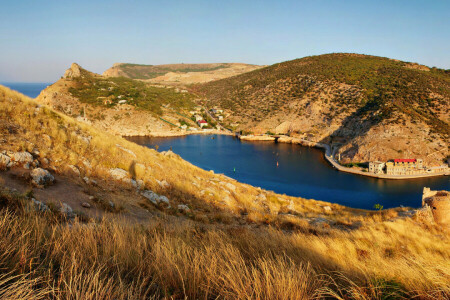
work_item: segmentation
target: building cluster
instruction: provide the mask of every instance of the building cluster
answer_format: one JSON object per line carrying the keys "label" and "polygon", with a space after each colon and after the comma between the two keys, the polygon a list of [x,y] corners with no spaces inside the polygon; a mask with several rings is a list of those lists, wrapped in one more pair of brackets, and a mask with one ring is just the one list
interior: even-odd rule
{"label": "building cluster", "polygon": [[[203,116],[203,111],[201,106],[196,106],[193,111],[189,111],[193,119],[197,123],[200,128],[203,128],[209,126],[208,122],[207,122]],[[212,118],[217,120],[218,121],[223,121],[224,117],[223,114],[223,110],[218,108],[213,108],[206,112],[206,113],[210,115]]]}
{"label": "building cluster", "polygon": [[399,175],[414,175],[430,173],[442,173],[448,171],[448,166],[446,165],[431,167],[427,167],[423,165],[423,159],[395,159],[387,162],[373,161],[375,162],[369,162],[369,172],[376,174]]}

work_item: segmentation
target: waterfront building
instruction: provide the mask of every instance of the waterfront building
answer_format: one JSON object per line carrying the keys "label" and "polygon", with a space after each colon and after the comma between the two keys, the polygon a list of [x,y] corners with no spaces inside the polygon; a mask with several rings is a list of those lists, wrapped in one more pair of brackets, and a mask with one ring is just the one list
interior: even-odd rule
{"label": "waterfront building", "polygon": [[424,173],[423,166],[423,160],[421,159],[394,159],[394,161],[387,162],[386,165],[386,174],[393,175],[410,175]]}
{"label": "waterfront building", "polygon": [[386,164],[384,162],[376,161],[374,162],[369,162],[369,172],[376,174],[382,174],[384,173],[384,169]]}

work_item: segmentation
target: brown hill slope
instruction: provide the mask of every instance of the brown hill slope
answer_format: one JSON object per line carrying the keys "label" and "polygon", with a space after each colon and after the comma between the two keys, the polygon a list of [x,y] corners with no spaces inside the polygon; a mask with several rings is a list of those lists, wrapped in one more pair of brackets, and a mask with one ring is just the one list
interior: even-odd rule
{"label": "brown hill slope", "polygon": [[[358,299],[397,298],[447,299],[450,294],[448,282],[450,251],[448,233],[444,228],[408,217],[406,208],[374,212],[355,210],[323,202],[279,195],[237,182],[227,177],[202,170],[169,153],[158,153],[74,120],[9,89],[0,86],[0,243],[0,298],[53,299],[162,299],[249,298],[268,299],[353,298]],[[50,186],[35,186],[30,183],[29,173],[39,168],[48,169],[56,181]],[[13,163],[4,164],[9,157],[14,157]],[[29,164],[16,158],[30,159]]]}
{"label": "brown hill slope", "polygon": [[109,78],[90,72],[73,63],[63,77],[55,83],[43,90],[37,98],[39,102],[50,106],[56,110],[114,134],[123,136],[130,135],[175,135],[180,134],[179,119],[193,127],[198,127],[188,118],[182,117],[194,104],[194,96],[188,93],[183,93],[178,89],[152,86],[143,82],[125,78]]}
{"label": "brown hill slope", "polygon": [[145,65],[122,63],[115,63],[113,67],[105,71],[102,75],[109,77],[125,77],[135,79],[145,80],[152,83],[167,85],[188,85],[194,83],[201,83],[233,76],[261,68],[262,66],[238,63],[221,63],[199,64],[177,64],[155,65]]}
{"label": "brown hill slope", "polygon": [[423,158],[428,165],[442,164],[444,159],[449,156],[450,112],[450,75],[448,71],[437,69],[380,57],[352,54],[330,54],[303,58],[277,64],[258,70],[233,77],[196,86],[192,89],[208,99],[207,104],[211,106],[221,106],[234,116],[232,122],[239,123],[238,130],[259,133],[271,132],[278,133],[286,133],[315,141],[330,143],[339,149],[343,162],[354,162],[409,157]]}

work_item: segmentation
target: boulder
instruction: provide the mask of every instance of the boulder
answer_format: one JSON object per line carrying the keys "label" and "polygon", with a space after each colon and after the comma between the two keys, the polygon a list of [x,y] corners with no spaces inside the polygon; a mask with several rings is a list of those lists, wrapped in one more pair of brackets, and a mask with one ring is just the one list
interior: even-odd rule
{"label": "boulder", "polygon": [[11,161],[10,157],[4,154],[0,154],[0,169],[4,169],[8,167],[9,166],[10,166]]}
{"label": "boulder", "polygon": [[191,210],[190,209],[187,205],[183,204],[181,204],[177,206],[179,212],[186,213],[187,213]]}
{"label": "boulder", "polygon": [[36,200],[35,198],[31,198],[31,200],[33,204],[34,205],[36,210],[42,212],[48,211],[50,209],[45,204],[40,201]]}
{"label": "boulder", "polygon": [[78,168],[76,166],[72,165],[68,165],[67,167],[69,171],[70,172],[74,174],[75,175],[80,176],[80,172]]}
{"label": "boulder", "polygon": [[118,168],[112,168],[114,169],[110,169],[109,172],[110,176],[116,180],[121,181],[125,181],[130,182],[129,173],[125,170]]}
{"label": "boulder", "polygon": [[60,213],[64,215],[68,218],[74,218],[75,216],[74,212],[73,214],[73,209],[67,204],[66,203],[62,203],[60,210]]}
{"label": "boulder", "polygon": [[38,186],[45,186],[53,183],[54,182],[54,178],[47,170],[40,168],[39,168],[32,170],[30,173],[30,175],[32,179],[32,183]]}
{"label": "boulder", "polygon": [[168,198],[165,196],[156,194],[153,191],[147,190],[144,191],[140,194],[147,199],[155,205],[160,206],[160,205],[168,207],[170,207],[170,203]]}
{"label": "boulder", "polygon": [[12,163],[13,161],[14,165],[21,165],[27,167],[28,169],[30,165],[33,161],[34,160],[32,155],[29,153],[25,151],[23,152],[16,152],[11,155],[10,156],[11,161]]}
{"label": "boulder", "polygon": [[87,202],[83,202],[81,205],[82,207],[87,208],[91,208],[91,205]]}

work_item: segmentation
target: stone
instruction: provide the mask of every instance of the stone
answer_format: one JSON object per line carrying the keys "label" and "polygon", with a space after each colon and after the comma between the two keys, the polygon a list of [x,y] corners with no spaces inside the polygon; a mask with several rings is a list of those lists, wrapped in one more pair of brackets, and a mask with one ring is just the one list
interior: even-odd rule
{"label": "stone", "polygon": [[68,165],[67,168],[68,166],[69,171],[78,176],[80,176],[80,172],[78,168],[76,166],[72,165]]}
{"label": "stone", "polygon": [[83,202],[81,205],[82,207],[87,208],[91,208],[91,205],[87,202]]}
{"label": "stone", "polygon": [[71,218],[75,217],[75,213],[74,215],[73,210],[68,204],[65,203],[62,203],[60,210],[60,213],[65,215],[67,218]]}
{"label": "stone", "polygon": [[35,199],[36,198],[31,198],[31,200],[37,211],[44,212],[49,210],[48,206],[43,203],[42,202]]}
{"label": "stone", "polygon": [[119,168],[114,168],[109,170],[109,174],[116,180],[123,181],[130,181],[129,174],[127,171]]}
{"label": "stone", "polygon": [[190,209],[187,205],[183,204],[181,204],[177,206],[179,212],[186,213],[190,211]]}
{"label": "stone", "polygon": [[115,203],[111,201],[109,201],[109,204],[110,208],[114,209],[115,207]]}
{"label": "stone", "polygon": [[30,175],[32,179],[32,183],[38,186],[45,186],[53,183],[54,182],[54,178],[47,170],[40,168],[36,168],[30,172]]}
{"label": "stone", "polygon": [[160,187],[165,189],[170,187],[170,185],[167,181],[163,180],[162,181],[156,180],[157,182],[160,186]]}
{"label": "stone", "polygon": [[331,212],[332,210],[333,209],[329,206],[324,206],[323,209],[327,212]]}
{"label": "stone", "polygon": [[170,203],[168,198],[165,196],[156,194],[153,191],[147,190],[144,191],[140,194],[147,199],[155,205],[159,206],[160,205],[167,206],[165,207],[170,207]]}
{"label": "stone", "polygon": [[4,154],[0,154],[0,169],[2,169],[6,168],[10,165],[11,161],[10,157]]}
{"label": "stone", "polygon": [[95,197],[91,195],[90,197],[89,195],[89,200],[93,201],[95,198]]}
{"label": "stone", "polygon": [[34,160],[32,155],[29,153],[25,151],[23,152],[16,152],[11,155],[10,154],[11,162],[12,160],[15,164],[22,165],[31,164],[33,161]]}
{"label": "stone", "polygon": [[227,182],[221,182],[221,184],[228,188],[228,189],[232,191],[236,191],[236,186],[231,183]]}

